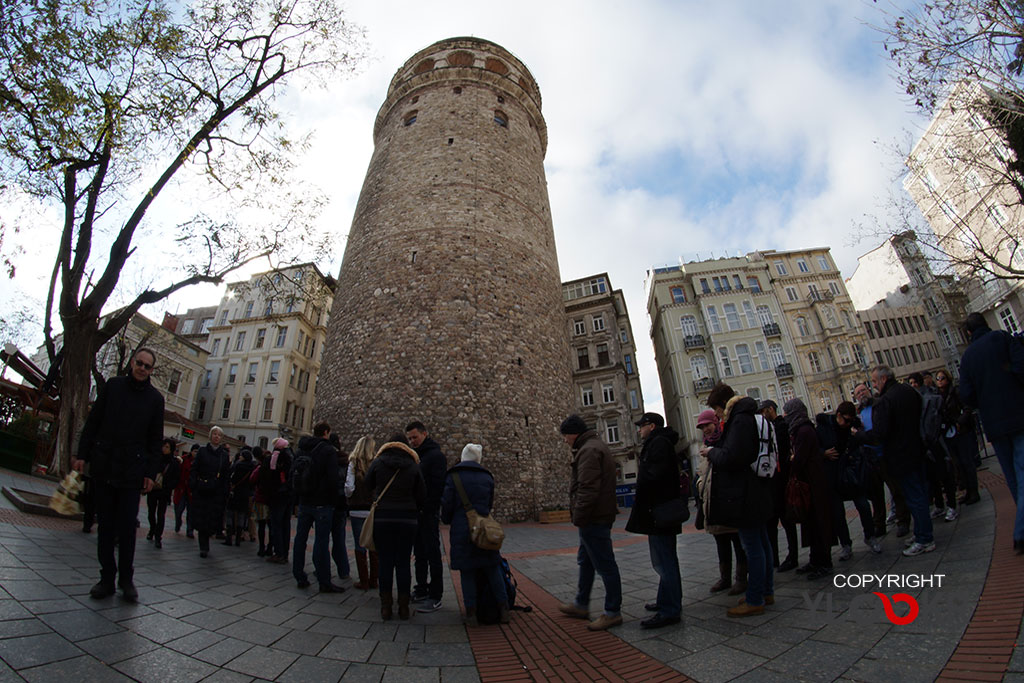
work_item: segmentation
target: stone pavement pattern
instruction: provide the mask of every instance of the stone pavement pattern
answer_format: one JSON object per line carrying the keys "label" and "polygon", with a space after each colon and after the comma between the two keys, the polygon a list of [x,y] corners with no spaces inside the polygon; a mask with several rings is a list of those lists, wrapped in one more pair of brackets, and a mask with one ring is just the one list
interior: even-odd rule
{"label": "stone pavement pattern", "polygon": [[[993,516],[1012,513],[1002,479],[990,472],[983,477],[991,492],[953,523],[936,523],[937,552],[910,559],[897,554],[903,543],[890,533],[879,556],[858,542],[851,562],[835,563],[839,573],[946,574],[942,589],[906,589],[921,602],[921,615],[909,626],[894,626],[885,619],[879,601],[866,589],[840,589],[790,573],[777,576],[775,605],[762,616],[738,620],[724,617],[735,598],[707,593],[718,572],[714,542],[690,525],[680,538],[679,553],[684,585],[684,623],[652,632],[639,629],[644,603],[652,600],[658,583],[649,561],[646,539],[624,533],[622,514],[615,533],[617,559],[623,576],[625,624],[606,633],[589,633],[582,622],[559,616],[556,605],[574,596],[576,531],[570,526],[510,525],[504,551],[518,574],[522,603],[534,606],[532,613],[513,613],[513,624],[467,630],[461,625],[454,583],[448,578],[444,607],[436,613],[415,615],[410,622],[380,622],[375,594],[351,590],[337,596],[296,589],[289,567],[263,563],[249,542],[237,548],[214,544],[209,560],[200,560],[195,542],[168,531],[161,551],[139,538],[135,574],[141,602],[133,606],[116,597],[94,602],[86,594],[97,578],[94,535],[81,534],[77,524],[28,516],[0,505],[0,681],[53,681],[69,675],[88,680],[193,681],[347,681],[608,680],[789,681],[793,680],[930,681],[939,676],[972,680],[1024,680],[1019,634],[1024,595],[1004,523],[997,534]],[[0,483],[43,492],[53,489],[53,483],[0,470]],[[591,601],[596,613],[604,597],[599,579]]]}

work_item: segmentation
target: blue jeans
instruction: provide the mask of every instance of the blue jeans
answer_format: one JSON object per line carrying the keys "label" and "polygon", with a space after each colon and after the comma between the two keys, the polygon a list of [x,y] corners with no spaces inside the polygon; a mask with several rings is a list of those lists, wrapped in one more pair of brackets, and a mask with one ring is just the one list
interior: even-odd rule
{"label": "blue jeans", "polygon": [[494,566],[477,569],[460,570],[460,574],[464,605],[468,610],[477,607],[477,573],[481,571],[486,577],[490,588],[498,603],[507,605],[508,599],[504,580],[499,564]]}
{"label": "blue jeans", "polygon": [[345,536],[346,519],[348,518],[347,510],[335,508],[333,514],[331,532],[332,543],[331,546],[331,554],[336,566],[338,570],[339,577],[344,578],[350,578],[350,567]]}
{"label": "blue jeans", "polygon": [[320,585],[329,585],[331,580],[329,544],[332,530],[334,506],[311,506],[300,504],[298,508],[298,518],[292,554],[293,576],[299,582],[309,580],[305,571],[305,553],[309,531],[312,526],[315,535],[312,556],[316,577]]}
{"label": "blue jeans", "polygon": [[616,563],[610,534],[611,526],[597,525],[579,526],[579,536],[580,544],[577,556],[577,562],[579,566],[579,576],[578,589],[575,604],[582,609],[589,610],[590,593],[594,582],[595,572],[601,576],[605,589],[604,613],[609,616],[619,616],[621,608],[622,595],[620,574]]}
{"label": "blue jeans", "polygon": [[1014,541],[1024,541],[1024,495],[1021,495],[1024,490],[1024,432],[1018,432],[997,438],[991,439],[997,459],[1004,474],[1005,479],[1016,504],[1016,513],[1013,536]]}
{"label": "blue jeans", "polygon": [[359,544],[359,541],[363,527],[366,521],[365,517],[350,516],[353,543],[355,552],[362,554],[366,552],[365,548]]}
{"label": "blue jeans", "polygon": [[677,541],[677,535],[652,535],[648,535],[649,549],[652,565],[660,579],[656,601],[658,615],[663,617],[676,618],[681,616],[682,587],[676,547]]}
{"label": "blue jeans", "polygon": [[928,486],[925,474],[925,468],[923,464],[900,477],[900,487],[913,520],[913,528],[915,541],[922,544],[934,542],[932,522],[929,507]]}
{"label": "blue jeans", "polygon": [[193,527],[189,510],[189,503],[187,495],[182,495],[178,502],[174,504],[175,522],[175,532],[180,531],[182,524],[182,516],[185,515],[186,534],[193,534]]}
{"label": "blue jeans", "polygon": [[755,527],[741,528],[737,530],[742,545],[747,556],[748,578],[746,596],[747,604],[753,606],[761,606],[765,604],[765,595],[774,595],[774,578],[773,555],[766,525],[762,525]]}

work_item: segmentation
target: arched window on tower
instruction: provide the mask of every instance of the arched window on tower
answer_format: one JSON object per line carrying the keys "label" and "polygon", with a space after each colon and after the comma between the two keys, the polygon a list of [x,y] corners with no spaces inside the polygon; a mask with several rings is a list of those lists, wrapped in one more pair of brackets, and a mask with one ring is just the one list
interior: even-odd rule
{"label": "arched window on tower", "polygon": [[418,113],[417,109],[412,111],[404,115],[403,122],[403,126],[409,126],[416,122]]}
{"label": "arched window on tower", "polygon": [[499,110],[494,110],[494,120],[500,127],[508,128],[508,116],[503,111]]}

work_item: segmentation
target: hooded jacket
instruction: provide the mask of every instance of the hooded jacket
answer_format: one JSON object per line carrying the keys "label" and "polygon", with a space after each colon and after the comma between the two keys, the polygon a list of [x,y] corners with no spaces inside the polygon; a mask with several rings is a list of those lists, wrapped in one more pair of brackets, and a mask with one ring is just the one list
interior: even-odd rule
{"label": "hooded jacket", "polygon": [[419,459],[419,468],[423,477],[426,490],[426,503],[424,507],[424,513],[436,513],[439,508],[444,487],[447,468],[447,461],[437,442],[428,436],[415,451]]}
{"label": "hooded jacket", "polygon": [[492,511],[495,484],[492,474],[479,463],[471,461],[463,461],[448,471],[441,501],[441,521],[450,525],[450,550],[451,568],[458,570],[470,570],[498,565],[500,561],[499,551],[493,550],[484,550],[473,544],[470,538],[468,521],[462,501],[454,484],[453,475],[458,474],[470,505],[481,515],[488,515]]}
{"label": "hooded jacket", "polygon": [[573,458],[571,468],[570,497],[571,522],[578,527],[593,525],[612,525],[618,512],[615,495],[616,471],[614,459],[608,448],[592,429],[578,435],[573,445]]}
{"label": "hooded jacket", "polygon": [[[407,445],[400,442],[387,442],[380,447],[366,474],[365,481],[368,488],[373,491],[373,500],[379,499],[375,514],[375,519],[396,518],[415,519],[426,503],[427,494],[423,476],[418,466],[419,460],[417,452]],[[393,476],[395,480],[388,486]]]}
{"label": "hooded jacket", "polygon": [[672,527],[657,527],[654,522],[653,509],[657,506],[680,496],[678,460],[674,449],[679,437],[678,433],[669,426],[653,429],[644,440],[638,462],[635,500],[626,528],[628,532],[651,535],[675,535],[681,533],[681,525],[677,524]]}
{"label": "hooded jacket", "polygon": [[339,478],[338,451],[327,439],[313,436],[305,436],[299,439],[298,446],[300,452],[308,453],[312,460],[312,469],[311,473],[314,486],[312,491],[304,495],[296,494],[298,504],[317,507],[328,506],[334,506],[338,494]]}
{"label": "hooded jacket", "polygon": [[759,477],[751,467],[758,455],[760,442],[755,417],[757,404],[754,399],[744,396],[734,396],[726,405],[722,437],[717,446],[708,451],[707,458],[713,470],[709,511],[708,525],[749,528],[764,524],[772,516],[773,506],[771,486],[771,479]]}

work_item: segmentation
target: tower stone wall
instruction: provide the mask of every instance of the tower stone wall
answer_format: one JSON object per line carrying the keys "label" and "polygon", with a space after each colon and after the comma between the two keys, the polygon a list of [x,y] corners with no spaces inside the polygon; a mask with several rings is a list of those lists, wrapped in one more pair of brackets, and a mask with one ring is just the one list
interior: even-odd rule
{"label": "tower stone wall", "polygon": [[497,478],[495,514],[510,520],[534,518],[539,510],[567,504],[569,453],[556,428],[573,407],[572,379],[560,279],[543,164],[547,140],[539,90],[526,67],[503,47],[480,39],[460,38],[441,41],[417,53],[395,74],[374,126],[375,147],[350,231],[332,311],[317,392],[317,419],[327,419],[349,448],[360,435],[373,435],[379,442],[413,419],[422,420],[454,465],[467,442],[483,444],[484,464]]}

